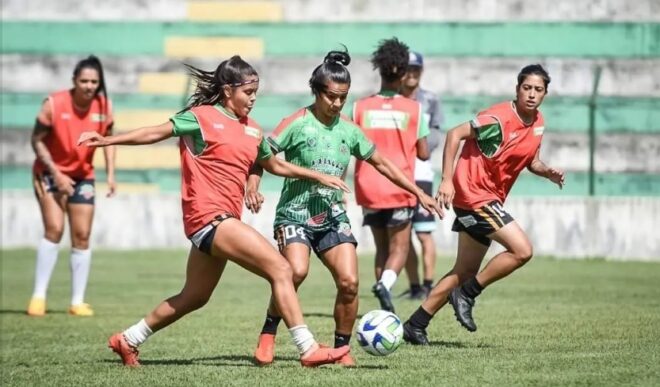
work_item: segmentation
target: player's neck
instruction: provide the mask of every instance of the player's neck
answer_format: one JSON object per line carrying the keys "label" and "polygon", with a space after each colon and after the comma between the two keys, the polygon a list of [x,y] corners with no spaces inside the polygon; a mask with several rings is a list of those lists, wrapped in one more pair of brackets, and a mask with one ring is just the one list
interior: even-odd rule
{"label": "player's neck", "polygon": [[80,112],[86,112],[90,108],[92,101],[79,96],[78,96],[76,92],[74,92],[76,91],[72,92],[72,102],[74,109]]}
{"label": "player's neck", "polygon": [[336,117],[337,116],[331,116],[325,115],[319,112],[319,110],[313,105],[312,105],[310,110],[316,119],[322,124],[327,127],[331,126],[334,121],[335,121]]}
{"label": "player's neck", "polygon": [[537,111],[536,110],[532,111],[530,111],[523,109],[519,107],[517,101],[514,101],[513,104],[514,109],[518,116],[521,120],[525,126],[529,126],[533,124],[536,118]]}
{"label": "player's neck", "polygon": [[394,82],[387,82],[383,80],[382,79],[381,84],[380,93],[394,93],[398,94],[401,87],[401,82],[398,81]]}

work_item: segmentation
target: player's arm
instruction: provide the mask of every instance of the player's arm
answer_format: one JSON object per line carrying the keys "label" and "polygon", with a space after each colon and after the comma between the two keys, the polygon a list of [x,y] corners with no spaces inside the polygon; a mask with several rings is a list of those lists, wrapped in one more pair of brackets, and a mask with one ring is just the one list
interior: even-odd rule
{"label": "player's arm", "polygon": [[453,182],[454,166],[460,144],[462,140],[475,137],[475,131],[470,122],[466,122],[448,131],[446,137],[443,152],[443,161],[441,181],[436,197],[441,206],[448,208],[453,200],[455,192]]}
{"label": "player's arm", "polygon": [[270,157],[259,159],[258,164],[270,173],[279,176],[300,179],[314,180],[323,185],[333,188],[342,190],[345,192],[350,192],[350,190],[343,180],[337,177],[324,174],[292,164],[275,156],[271,155]]}
{"label": "player's arm", "polygon": [[365,160],[390,181],[403,189],[415,195],[418,199],[420,204],[426,209],[431,212],[436,212],[441,218],[444,216],[444,212],[431,197],[425,194],[422,189],[409,180],[403,172],[387,158],[382,156],[376,149],[369,159]]}
{"label": "player's arm", "polygon": [[246,185],[246,189],[245,202],[247,208],[253,213],[258,213],[265,199],[263,195],[259,191],[260,182],[263,174],[263,168],[256,162],[251,169],[249,173]]}
{"label": "player's arm", "polygon": [[[105,163],[107,179],[108,189],[107,197],[111,197],[115,195],[116,189],[115,170],[116,150],[114,146],[108,146],[103,148]],[[113,130],[114,122],[111,122],[106,131],[106,135],[113,135]]]}
{"label": "player's arm", "polygon": [[540,159],[540,146],[536,152],[534,157],[532,161],[528,164],[527,169],[531,172],[539,176],[544,177],[548,179],[559,186],[560,189],[562,189],[564,184],[564,172],[561,170],[549,167],[542,161]]}
{"label": "player's arm", "polygon": [[428,160],[430,157],[430,153],[427,138],[429,134],[429,126],[425,119],[420,115],[418,133],[418,137],[416,145],[417,158],[421,160]]}
{"label": "player's arm", "polygon": [[78,141],[78,145],[83,145],[95,147],[103,147],[113,145],[138,145],[151,144],[162,141],[168,138],[172,137],[174,125],[171,121],[168,121],[160,125],[145,127],[122,133],[117,135],[103,136],[97,132],[91,131],[82,133]]}
{"label": "player's arm", "polygon": [[52,131],[52,113],[50,100],[45,100],[36,120],[34,129],[31,138],[31,144],[36,156],[46,167],[48,171],[53,178],[55,184],[60,192],[65,192],[69,195],[72,195],[74,191],[73,189],[74,181],[69,177],[58,170],[53,160],[50,152],[44,142],[45,137]]}

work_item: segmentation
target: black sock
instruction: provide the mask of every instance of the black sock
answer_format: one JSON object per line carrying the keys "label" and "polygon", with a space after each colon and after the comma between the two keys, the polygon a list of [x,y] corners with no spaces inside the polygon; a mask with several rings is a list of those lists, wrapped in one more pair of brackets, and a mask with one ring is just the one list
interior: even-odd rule
{"label": "black sock", "polygon": [[282,318],[278,316],[273,316],[269,314],[267,314],[261,333],[263,334],[264,333],[276,335],[278,326]]}
{"label": "black sock", "polygon": [[428,326],[433,316],[427,312],[420,306],[411,316],[408,320],[413,327],[421,329],[426,329]]}
{"label": "black sock", "polygon": [[334,347],[334,348],[338,348],[349,344],[351,338],[351,334],[346,335],[335,332]]}
{"label": "black sock", "polygon": [[428,290],[430,291],[432,289],[433,285],[433,280],[426,280],[426,278],[423,282],[423,287]]}
{"label": "black sock", "polygon": [[480,295],[484,288],[480,285],[475,277],[474,277],[467,280],[461,287],[462,292],[467,296],[471,298],[475,298]]}
{"label": "black sock", "polygon": [[411,282],[410,287],[410,291],[412,294],[419,293],[417,292],[421,291],[421,285],[417,283],[418,284],[412,284]]}

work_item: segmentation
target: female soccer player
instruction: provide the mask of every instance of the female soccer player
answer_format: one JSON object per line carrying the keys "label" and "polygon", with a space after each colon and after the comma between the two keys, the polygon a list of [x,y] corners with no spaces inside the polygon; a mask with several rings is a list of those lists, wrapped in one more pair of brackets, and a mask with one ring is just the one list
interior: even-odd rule
{"label": "female soccer player", "polygon": [[319,346],[304,321],[292,280],[292,273],[288,262],[254,229],[240,221],[248,171],[256,162],[270,172],[282,176],[315,180],[328,187],[349,190],[341,179],[298,167],[273,157],[258,125],[248,117],[256,99],[259,82],[257,72],[237,55],[219,64],[215,72],[209,72],[189,67],[197,82],[197,88],[187,108],[162,125],[142,128],[115,136],[104,137],[94,132],[83,133],[78,143],[94,146],[151,144],[175,136],[179,136],[182,170],[182,198],[184,229],[192,244],[189,254],[185,285],[180,293],[164,301],[143,319],[123,332],[113,335],[109,340],[109,347],[120,356],[125,365],[138,366],[138,347],[153,333],[171,324],[188,313],[205,305],[217,284],[229,259],[271,282],[272,295],[300,352],[302,366],[314,366],[334,362],[349,352],[349,346],[333,349]]}
{"label": "female soccer player", "polygon": [[[356,102],[353,111],[353,119],[386,158],[403,171],[408,180],[414,181],[414,170],[416,158],[428,161],[429,153],[426,138],[429,133],[428,125],[423,118],[422,106],[419,102],[402,96],[398,92],[406,75],[409,59],[409,48],[397,39],[382,40],[370,59],[374,67],[379,70],[381,78],[381,89],[379,93]],[[370,226],[376,246],[375,273],[377,282],[371,290],[379,300],[382,310],[394,311],[390,292],[407,259],[410,242],[411,222],[417,202],[416,196],[393,184],[370,165],[358,160],[356,164],[355,183],[357,203],[363,207],[364,217],[364,225]]]}
{"label": "female soccer player", "polygon": [[[37,117],[31,141],[36,157],[33,167],[33,184],[36,197],[41,211],[45,234],[37,249],[34,289],[27,311],[29,316],[43,316],[46,312],[46,298],[48,286],[58,255],[58,245],[63,235],[65,215],[68,215],[72,246],[70,260],[72,279],[72,293],[69,314],[77,316],[93,316],[93,311],[89,304],[83,302],[91,263],[91,251],[89,243],[95,204],[95,191],[94,168],[92,162],[95,149],[77,147],[75,141],[84,130],[92,130],[101,135],[111,134],[113,124],[111,102],[107,95],[101,62],[94,55],[76,63],[73,73],[73,88],[53,93],[45,100]],[[113,196],[115,192],[114,163],[114,147],[106,147],[104,153],[109,191],[107,197]]]}
{"label": "female soccer player", "polygon": [[[453,307],[457,320],[469,331],[476,331],[477,327],[472,317],[472,309],[475,304],[475,298],[490,284],[505,277],[528,262],[532,256],[532,247],[525,233],[504,208],[503,204],[518,175],[525,167],[533,173],[548,179],[562,188],[564,183],[564,173],[560,170],[548,167],[539,158],[539,151],[544,130],[544,118],[538,109],[547,93],[550,77],[541,65],[530,65],[523,68],[518,75],[515,100],[497,104],[479,113],[475,119],[454,128],[447,133],[443,157],[442,181],[436,197],[446,209],[452,204],[457,217],[452,230],[459,232],[457,259],[454,266],[435,286],[429,296],[404,324],[404,339],[410,343],[424,345],[429,343],[425,330],[433,316],[448,301]],[[492,239],[507,249],[490,260],[482,271],[478,271]],[[461,140],[466,141],[454,171],[454,163]]]}
{"label": "female soccer player", "polygon": [[[301,109],[283,120],[267,140],[275,153],[284,152],[286,160],[294,164],[333,176],[344,177],[351,156],[367,162],[390,181],[418,197],[421,204],[431,211],[435,211],[436,202],[417,187],[394,165],[380,154],[359,128],[347,118],[339,115],[348,95],[351,82],[350,74],[346,66],[350,63],[350,55],[345,51],[331,51],[312,73],[309,84],[315,99],[312,105]],[[275,236],[281,252],[291,264],[293,271],[294,286],[298,287],[307,276],[310,262],[310,249],[314,251],[331,273],[335,281],[337,292],[334,311],[336,325],[335,348],[348,345],[358,309],[358,274],[356,248],[357,242],[353,235],[342,199],[342,192],[325,188],[313,182],[289,178],[285,180],[274,223]],[[274,341],[281,316],[271,299],[255,355],[258,364],[272,364],[274,353]],[[259,175],[251,175],[248,185],[247,206],[254,210],[258,210],[260,198],[256,196],[259,180]],[[348,367],[355,365],[353,358],[348,353],[337,362]]]}

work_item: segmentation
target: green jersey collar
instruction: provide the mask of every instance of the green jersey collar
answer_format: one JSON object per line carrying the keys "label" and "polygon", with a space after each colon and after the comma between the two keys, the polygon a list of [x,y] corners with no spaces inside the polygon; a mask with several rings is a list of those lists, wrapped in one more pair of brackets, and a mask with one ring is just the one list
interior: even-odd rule
{"label": "green jersey collar", "polygon": [[238,117],[233,113],[220,104],[217,104],[213,106],[219,111],[225,115],[229,118],[238,121]]}

